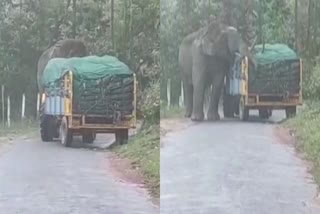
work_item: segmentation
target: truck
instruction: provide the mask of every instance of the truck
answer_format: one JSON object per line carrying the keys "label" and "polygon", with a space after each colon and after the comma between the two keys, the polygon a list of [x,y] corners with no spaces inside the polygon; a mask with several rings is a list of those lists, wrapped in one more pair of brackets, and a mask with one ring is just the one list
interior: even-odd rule
{"label": "truck", "polygon": [[230,70],[226,78],[223,97],[223,110],[225,118],[231,118],[238,114],[241,120],[248,121],[250,110],[258,110],[260,119],[268,119],[272,114],[272,110],[277,109],[285,110],[287,119],[296,115],[297,107],[303,104],[302,95],[302,61],[293,50],[284,44],[262,44],[257,46],[252,50],[257,64],[249,62],[248,57],[236,54],[233,65]]}
{"label": "truck", "polygon": [[115,57],[106,55],[104,56],[94,56],[63,58],[53,58],[48,62],[40,79],[42,88],[44,89],[41,95],[40,122],[40,132],[42,141],[51,141],[55,138],[59,138],[62,144],[67,147],[72,146],[73,136],[80,135],[84,143],[93,143],[97,134],[104,133],[110,133],[115,134],[116,142],[122,144],[127,142],[129,129],[134,129],[136,125],[136,76],[127,66]]}

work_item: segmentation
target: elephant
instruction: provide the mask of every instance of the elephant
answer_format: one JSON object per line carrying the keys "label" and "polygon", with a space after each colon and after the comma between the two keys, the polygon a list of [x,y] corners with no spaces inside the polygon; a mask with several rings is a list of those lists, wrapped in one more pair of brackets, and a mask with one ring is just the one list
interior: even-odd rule
{"label": "elephant", "polygon": [[207,120],[214,121],[220,120],[220,116],[218,112],[219,101],[222,93],[222,89],[224,85],[225,78],[229,69],[233,64],[234,57],[237,52],[245,56],[256,66],[255,59],[251,56],[249,48],[243,41],[239,32],[235,27],[226,25],[218,22],[219,21],[212,21],[206,26],[201,28],[197,31],[186,36],[182,41],[179,48],[179,56],[178,61],[180,73],[183,85],[185,102],[185,117],[189,118],[193,121],[200,121],[204,120],[203,103],[204,105],[204,95],[205,91],[211,88],[209,105],[207,113]]}
{"label": "elephant", "polygon": [[88,55],[87,50],[85,45],[83,41],[79,39],[74,39],[69,38],[61,40],[60,40],[50,47],[43,52],[38,61],[37,72],[37,79],[39,92],[42,93],[43,91],[41,84],[41,78],[44,70],[49,60],[53,58],[62,58],[79,57],[83,57]]}

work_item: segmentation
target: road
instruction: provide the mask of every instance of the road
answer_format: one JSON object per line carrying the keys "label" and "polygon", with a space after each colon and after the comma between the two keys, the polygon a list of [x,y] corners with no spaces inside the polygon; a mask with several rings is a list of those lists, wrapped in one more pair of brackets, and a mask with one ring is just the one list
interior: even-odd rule
{"label": "road", "polygon": [[[38,137],[25,139],[21,138],[15,139],[9,149],[0,154],[0,214],[113,214],[148,214],[159,213],[159,208],[152,203],[149,198],[146,190],[133,183],[122,182],[112,171],[110,162],[108,158],[110,154],[98,149],[89,149],[85,148],[80,144],[75,144],[75,148],[64,148],[57,142],[51,142],[47,143],[41,142]],[[103,144],[97,142],[97,148]]]}
{"label": "road", "polygon": [[224,120],[213,123],[207,122],[192,124],[187,128],[169,133],[160,139],[163,146],[161,150],[161,214],[191,214],[196,213],[213,214],[320,214],[317,196],[317,188],[307,170],[306,164],[297,157],[293,147],[282,142],[274,132],[277,122],[284,117],[283,112],[275,112],[273,116],[268,123],[254,119],[250,122],[241,122],[237,120]]}

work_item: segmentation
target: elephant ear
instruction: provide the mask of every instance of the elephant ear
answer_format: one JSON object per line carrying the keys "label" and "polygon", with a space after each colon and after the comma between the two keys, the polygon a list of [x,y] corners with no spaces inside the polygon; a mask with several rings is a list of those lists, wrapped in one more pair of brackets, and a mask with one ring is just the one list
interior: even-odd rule
{"label": "elephant ear", "polygon": [[205,36],[203,37],[199,40],[200,42],[200,46],[202,51],[205,55],[209,55],[212,56],[216,54],[216,49],[214,47],[214,43],[208,39],[209,38]]}
{"label": "elephant ear", "polygon": [[57,53],[56,47],[52,46],[54,47],[49,48],[51,49],[49,52],[49,59],[56,58],[58,56]]}

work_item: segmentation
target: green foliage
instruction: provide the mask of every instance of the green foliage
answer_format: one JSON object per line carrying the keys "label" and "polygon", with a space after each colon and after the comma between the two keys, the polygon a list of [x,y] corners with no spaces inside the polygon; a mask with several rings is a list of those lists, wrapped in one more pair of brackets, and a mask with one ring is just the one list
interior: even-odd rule
{"label": "green foliage", "polygon": [[[98,55],[108,54],[117,56],[122,61],[129,65],[131,69],[135,71],[140,83],[139,92],[143,92],[154,79],[159,79],[160,72],[159,65],[159,40],[160,4],[159,0],[123,0],[115,1],[114,10],[114,50],[111,37],[110,1],[102,0],[86,0],[76,1],[76,8],[73,8],[73,4],[68,5],[69,1],[33,0],[35,1],[21,1],[23,4],[0,1],[0,84],[5,84],[6,90],[6,96],[10,95],[11,99],[13,119],[18,119],[21,109],[21,96],[24,91],[27,95],[27,114],[35,117],[37,88],[36,79],[37,63],[40,53],[60,39],[74,37],[83,39],[91,54]],[[140,67],[146,63],[149,69],[142,73]]]}
{"label": "green foliage", "polygon": [[264,39],[267,43],[284,43],[288,44],[294,36],[294,12],[289,6],[285,0],[264,0],[261,4],[263,15],[263,25],[262,32]]}
{"label": "green foliage", "polygon": [[[283,0],[231,0],[227,1],[219,0],[202,0],[198,1],[190,0],[186,1],[168,0],[161,0],[161,9],[160,48],[161,52],[160,56],[161,60],[161,100],[167,100],[167,87],[168,79],[171,79],[172,90],[170,95],[173,106],[177,104],[180,93],[180,78],[178,75],[178,54],[179,46],[183,38],[189,33],[198,29],[206,23],[210,17],[216,18],[226,22],[226,19],[230,20],[231,25],[237,27],[245,40],[251,42],[255,35],[260,35],[257,42],[276,43],[284,43],[293,49],[296,44],[299,55],[307,58],[307,63],[311,60],[320,55],[320,22],[318,21],[320,17],[320,1],[310,0],[298,0],[297,23],[295,23],[295,2]],[[320,86],[318,85],[319,75],[317,75],[319,68],[313,68],[313,63],[304,70],[304,76],[312,76],[312,84],[304,85],[307,97],[316,95]],[[298,31],[295,36],[295,26]]]}
{"label": "green foliage", "polygon": [[151,191],[152,195],[159,198],[160,190],[160,149],[159,145],[160,137],[159,129],[160,129],[159,124],[149,126],[149,127],[144,129],[139,133],[133,137],[132,141],[127,145],[119,147],[115,147],[114,150],[117,153],[122,157],[130,158],[139,168],[141,167],[143,173],[144,173],[147,185]]}
{"label": "green foliage", "polygon": [[305,99],[311,99],[316,100],[314,99],[320,100],[320,62],[316,63],[315,67],[314,64],[314,62],[310,61],[308,61],[304,64],[306,64],[304,67],[304,73],[307,74],[309,74],[304,77],[303,86],[303,94]]}
{"label": "green foliage", "polygon": [[161,102],[161,106],[160,117],[161,119],[170,118],[183,118],[185,111],[183,107],[176,106],[170,107],[168,108],[167,104],[163,102],[162,104]]}
{"label": "green foliage", "polygon": [[158,81],[154,82],[141,94],[140,98],[141,102],[138,104],[142,105],[138,108],[143,112],[144,118],[148,125],[153,124],[159,124],[160,120],[160,92],[159,94],[160,88],[160,84],[159,79]]}
{"label": "green foliage", "polygon": [[313,103],[308,103],[307,107],[299,114],[294,118],[288,121],[285,125],[294,131],[297,141],[296,147],[299,151],[303,153],[308,160],[312,162],[313,169],[312,170],[314,176],[317,183],[320,184],[320,131],[319,133],[320,125],[320,111],[319,113],[320,106],[320,102],[311,102]]}
{"label": "green foliage", "polygon": [[178,1],[162,0],[161,5],[160,49],[161,69],[162,76],[161,87],[161,97],[166,97],[167,81],[170,77],[172,89],[171,95],[173,99],[171,99],[174,105],[178,104],[178,100],[180,93],[180,78],[178,75],[178,56],[179,46],[182,40],[185,36],[201,27],[209,19],[210,15],[216,14],[221,4],[214,1]]}

